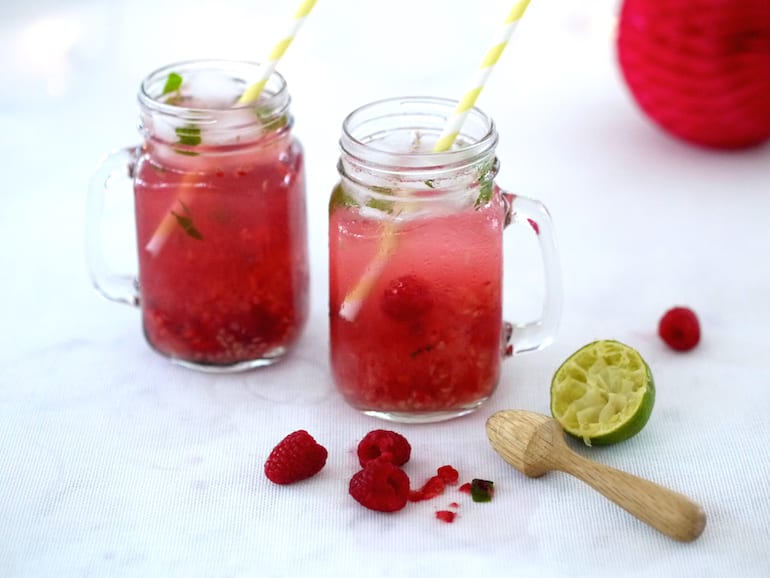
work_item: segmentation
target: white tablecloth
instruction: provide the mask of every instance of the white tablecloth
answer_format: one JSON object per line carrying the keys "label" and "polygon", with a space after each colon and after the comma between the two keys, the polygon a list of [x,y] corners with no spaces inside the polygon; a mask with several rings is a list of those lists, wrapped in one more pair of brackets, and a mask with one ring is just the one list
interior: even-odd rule
{"label": "white tablecloth", "polygon": [[[768,347],[770,271],[770,151],[767,146],[729,154],[699,149],[667,136],[642,115],[630,97],[616,66],[613,35],[616,1],[535,0],[477,104],[495,118],[501,134],[499,184],[548,204],[557,228],[564,279],[564,314],[557,342],[547,350],[506,361],[499,390],[483,408],[466,418],[435,425],[391,426],[409,438],[414,450],[406,471],[417,485],[445,463],[456,466],[463,482],[475,477],[496,482],[494,501],[480,505],[451,486],[445,495],[390,515],[365,510],[347,495],[347,482],[356,470],[355,445],[367,431],[388,425],[348,408],[332,386],[327,359],[326,201],[336,178],[337,141],[343,116],[360,104],[388,96],[419,94],[459,97],[511,5],[503,0],[480,2],[321,0],[280,65],[294,98],[295,130],[307,150],[312,267],[311,321],[294,354],[274,367],[232,376],[203,375],[172,366],[143,342],[137,311],[105,301],[91,289],[83,259],[84,201],[88,178],[100,155],[137,141],[135,92],[144,74],[171,61],[201,57],[263,58],[288,23],[293,4],[266,1],[30,1],[0,6],[0,236],[0,577],[25,577],[489,576],[764,577],[770,575],[770,360]],[[647,427],[631,441],[605,448],[572,447],[589,458],[645,477],[693,497],[708,513],[708,526],[699,540],[685,545],[663,537],[566,474],[552,473],[536,480],[525,478],[495,455],[485,437],[484,420],[497,409],[521,408],[548,413],[550,376],[568,354],[597,337],[619,339],[640,350],[657,378],[657,403]],[[326,468],[312,480],[284,488],[269,483],[261,468],[275,442],[302,427],[330,450]],[[511,234],[506,315],[525,319],[538,311],[538,274],[531,237]],[[703,325],[702,343],[686,355],[670,351],[656,336],[657,321],[666,309],[679,304],[695,308]],[[445,525],[433,515],[457,501],[456,522]],[[130,245],[129,219],[116,229],[116,245]]]}

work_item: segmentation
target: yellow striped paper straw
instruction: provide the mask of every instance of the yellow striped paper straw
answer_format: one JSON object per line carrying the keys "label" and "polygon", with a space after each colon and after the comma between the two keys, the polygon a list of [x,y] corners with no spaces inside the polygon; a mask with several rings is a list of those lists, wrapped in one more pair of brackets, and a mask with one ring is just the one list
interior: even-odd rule
{"label": "yellow striped paper straw", "polygon": [[[463,96],[450,117],[433,149],[434,152],[444,152],[450,149],[458,136],[468,114],[473,107],[495,65],[498,61],[530,3],[530,0],[521,0],[514,4],[507,17],[496,41],[487,51],[477,72],[472,85]],[[366,298],[382,272],[390,256],[396,247],[395,224],[389,221],[384,228],[377,254],[355,286],[346,296],[341,305],[339,313],[341,317],[353,322]]]}
{"label": "yellow striped paper straw", "polygon": [[294,14],[291,28],[288,34],[275,45],[268,58],[265,69],[260,79],[246,89],[236,104],[244,105],[254,101],[259,97],[269,78],[275,70],[277,64],[293,41],[295,37],[308,15],[316,4],[316,0],[304,0]]}
{"label": "yellow striped paper straw", "polygon": [[512,7],[505,21],[497,42],[489,48],[477,72],[470,89],[463,95],[434,147],[434,152],[444,152],[449,150],[454,143],[469,112],[473,108],[493,69],[509,42],[515,30],[518,23],[524,14],[531,0],[521,0]]}
{"label": "yellow striped paper straw", "polygon": [[[258,99],[281,58],[291,44],[306,18],[316,4],[317,0],[303,0],[293,15],[292,25],[288,34],[273,47],[260,79],[248,87],[237,101],[236,105],[246,105]],[[160,251],[168,237],[176,225],[176,218],[170,210],[154,232],[145,248],[154,255]],[[194,186],[194,183],[182,183],[181,188],[189,189]],[[185,202],[185,192],[181,193],[179,200]]]}

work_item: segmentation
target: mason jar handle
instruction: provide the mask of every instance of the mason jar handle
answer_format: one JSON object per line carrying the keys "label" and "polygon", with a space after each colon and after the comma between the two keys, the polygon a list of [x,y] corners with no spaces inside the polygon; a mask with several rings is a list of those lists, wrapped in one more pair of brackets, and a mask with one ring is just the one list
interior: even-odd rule
{"label": "mason jar handle", "polygon": [[119,273],[113,270],[104,253],[102,239],[102,228],[104,219],[105,201],[108,194],[114,191],[120,194],[131,194],[134,167],[139,153],[139,147],[135,146],[113,151],[100,162],[90,180],[87,199],[85,225],[86,264],[94,287],[105,297],[113,301],[134,306],[139,306],[139,294],[136,276],[132,274]]}
{"label": "mason jar handle", "polygon": [[540,318],[532,321],[520,324],[506,324],[509,341],[508,354],[514,355],[543,349],[551,344],[554,340],[561,316],[562,300],[561,272],[552,221],[546,207],[539,201],[503,191],[502,196],[506,203],[506,226],[512,223],[525,223],[536,235],[542,259],[545,285],[543,304]]}

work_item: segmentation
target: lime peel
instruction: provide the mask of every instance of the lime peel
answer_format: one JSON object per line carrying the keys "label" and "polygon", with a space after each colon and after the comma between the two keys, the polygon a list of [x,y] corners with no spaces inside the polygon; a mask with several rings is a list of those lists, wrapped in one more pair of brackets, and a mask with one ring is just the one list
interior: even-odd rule
{"label": "lime peel", "polygon": [[615,340],[600,340],[588,344],[570,356],[555,372],[551,386],[551,412],[567,433],[583,441],[587,445],[607,445],[626,440],[635,435],[647,424],[654,405],[655,393],[654,381],[649,366],[635,349]]}

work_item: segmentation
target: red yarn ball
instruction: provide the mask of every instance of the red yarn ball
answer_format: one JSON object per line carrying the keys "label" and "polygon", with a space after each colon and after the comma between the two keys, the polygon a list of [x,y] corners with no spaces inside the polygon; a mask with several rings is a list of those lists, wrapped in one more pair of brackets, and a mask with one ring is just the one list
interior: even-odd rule
{"label": "red yarn ball", "polygon": [[689,142],[708,147],[735,149],[757,145],[770,138],[770,0],[624,0],[620,14],[617,41],[619,64],[630,91],[642,110],[668,132]]}

